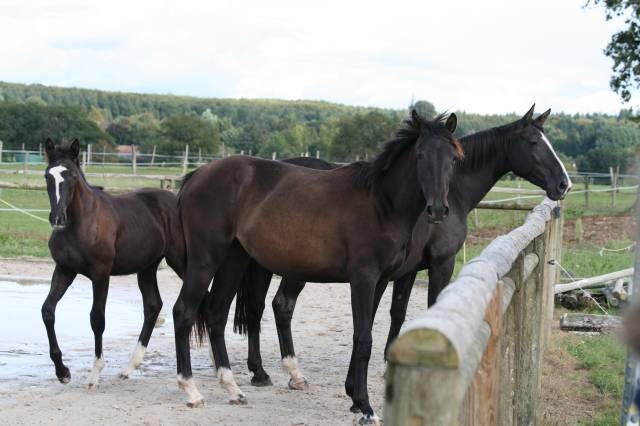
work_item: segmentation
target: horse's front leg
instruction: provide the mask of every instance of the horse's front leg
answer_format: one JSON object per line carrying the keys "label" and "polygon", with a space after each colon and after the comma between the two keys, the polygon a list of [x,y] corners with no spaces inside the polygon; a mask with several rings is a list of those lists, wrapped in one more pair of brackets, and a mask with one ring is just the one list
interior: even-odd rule
{"label": "horse's front leg", "polygon": [[95,359],[93,368],[89,376],[88,385],[89,390],[95,389],[99,381],[100,374],[105,365],[103,354],[102,338],[105,327],[105,310],[109,284],[110,270],[106,268],[97,272],[92,277],[93,299],[92,308],[90,314],[90,323],[94,334],[95,346]]}
{"label": "horse's front leg", "polygon": [[[348,396],[352,397],[354,393],[355,370],[354,369],[354,352],[352,351],[348,372],[347,378],[345,384],[345,390]],[[374,295],[374,302],[372,320],[372,324],[374,319],[381,300],[388,285],[388,280],[383,280],[377,283]],[[351,412],[360,412],[360,408],[355,405],[351,407]]]}
{"label": "horse's front leg", "polygon": [[56,265],[52,278],[50,291],[43,305],[41,310],[43,321],[45,325],[49,342],[50,355],[55,367],[57,377],[61,383],[65,384],[70,381],[70,371],[64,364],[62,360],[62,354],[58,344],[54,326],[55,324],[55,312],[57,304],[75,278],[77,274],[73,272]]}
{"label": "horse's front leg", "polygon": [[368,424],[379,425],[379,418],[374,412],[369,401],[367,382],[368,367],[372,345],[372,330],[376,284],[378,280],[358,273],[351,281],[351,298],[354,329],[352,358],[353,366],[354,384],[352,398],[353,406],[360,411],[357,422],[360,426]]}
{"label": "horse's front leg", "polygon": [[428,307],[432,306],[436,301],[439,294],[449,283],[452,276],[455,265],[455,255],[448,258],[435,260],[431,261],[428,270]]}
{"label": "horse's front leg", "polygon": [[389,347],[397,337],[405,319],[412,288],[416,279],[417,271],[414,271],[394,281],[391,306],[390,311],[391,320],[389,332],[385,348],[384,356],[386,361]]}
{"label": "horse's front leg", "polygon": [[277,330],[282,360],[283,369],[291,376],[288,385],[290,389],[297,390],[305,390],[308,386],[308,382],[300,370],[295,353],[292,337],[291,328],[291,322],[297,299],[300,293],[304,288],[306,283],[303,281],[296,281],[283,278],[272,303]]}

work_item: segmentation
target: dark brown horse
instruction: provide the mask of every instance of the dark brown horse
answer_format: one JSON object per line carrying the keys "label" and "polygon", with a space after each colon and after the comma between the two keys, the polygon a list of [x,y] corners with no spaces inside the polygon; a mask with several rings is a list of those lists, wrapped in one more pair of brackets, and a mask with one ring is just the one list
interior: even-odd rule
{"label": "dark brown horse", "polygon": [[[438,295],[451,278],[455,261],[455,256],[465,240],[467,232],[467,215],[505,173],[512,172],[546,190],[548,196],[553,199],[563,198],[570,189],[571,181],[544,134],[543,125],[551,111],[546,112],[534,120],[532,107],[523,118],[513,123],[460,138],[465,154],[464,160],[458,162],[450,184],[449,198],[450,214],[440,226],[430,225],[426,212],[419,218],[414,229],[410,251],[404,265],[396,271],[391,308],[392,321],[387,342],[387,348],[397,335],[404,320],[411,290],[418,271],[426,268],[429,272],[429,306],[434,303]],[[248,333],[249,343],[248,367],[253,373],[252,384],[262,386],[271,384],[270,378],[263,368],[260,353],[259,338],[260,322],[264,308],[264,301],[272,276],[270,272],[253,260],[248,267],[238,294],[236,305],[235,329]],[[280,346],[283,365],[290,375],[289,387],[293,389],[303,389],[307,383],[297,364],[291,333],[291,321],[297,298],[306,283],[284,277],[272,302]],[[320,169],[330,169],[338,166],[318,159],[301,158],[285,160],[298,165]],[[381,283],[376,292],[375,300],[376,308],[386,288],[386,283]],[[353,380],[347,383],[347,394],[353,393]]]}
{"label": "dark brown horse", "polygon": [[367,387],[367,372],[370,353],[375,287],[381,281],[387,281],[404,262],[415,222],[426,206],[431,221],[440,222],[448,215],[447,197],[449,180],[455,161],[463,155],[459,145],[452,135],[456,121],[455,115],[430,121],[423,120],[414,112],[412,117],[374,161],[357,163],[332,170],[317,170],[248,157],[232,157],[206,165],[186,179],[179,196],[179,208],[185,236],[188,262],[183,286],[174,308],[174,317],[179,385],[187,391],[190,406],[201,405],[203,400],[193,381],[190,362],[189,335],[214,273],[215,278],[209,303],[203,309],[220,381],[230,394],[232,403],[246,402],[231,373],[224,338],[224,329],[229,307],[251,256],[270,270],[291,278],[319,282],[350,282],[354,329],[353,355],[355,384],[352,396],[354,407],[361,411],[361,424],[371,424],[379,422],[369,403]]}
{"label": "dark brown horse", "polygon": [[177,197],[167,190],[143,189],[117,196],[112,196],[88,184],[78,164],[79,144],[77,140],[68,145],[55,146],[49,138],[45,143],[48,162],[45,175],[51,207],[50,220],[53,230],[49,243],[50,252],[56,264],[49,294],[42,307],[42,315],[49,341],[51,358],[55,364],[56,375],[62,384],[70,381],[70,371],[63,363],[54,328],[56,306],[78,273],[84,275],[93,282],[93,303],[90,315],[90,322],[95,338],[95,362],[87,384],[90,389],[96,386],[104,363],[102,347],[102,336],[105,326],[104,316],[110,275],[137,274],[139,287],[143,297],[144,321],[138,342],[129,364],[119,375],[126,379],[141,362],[162,304],[156,280],[157,267],[163,258],[181,278],[184,270],[184,241],[177,211]]}

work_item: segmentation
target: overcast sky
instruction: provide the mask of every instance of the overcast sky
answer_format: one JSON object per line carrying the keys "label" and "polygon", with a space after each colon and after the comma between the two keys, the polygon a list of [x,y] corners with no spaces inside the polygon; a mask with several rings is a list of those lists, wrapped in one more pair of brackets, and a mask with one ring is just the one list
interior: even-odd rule
{"label": "overcast sky", "polygon": [[[535,101],[540,109],[552,108],[554,112],[600,112],[617,113],[623,104],[609,88],[611,62],[602,52],[612,34],[622,23],[605,21],[602,8],[582,8],[586,0],[364,1],[188,1],[66,1],[0,0],[0,80],[7,81],[137,92],[166,93],[206,97],[312,99],[357,105],[399,108],[407,107],[412,97],[432,101],[439,110],[461,110],[484,113],[524,112]],[[629,106],[638,106],[637,95]]]}

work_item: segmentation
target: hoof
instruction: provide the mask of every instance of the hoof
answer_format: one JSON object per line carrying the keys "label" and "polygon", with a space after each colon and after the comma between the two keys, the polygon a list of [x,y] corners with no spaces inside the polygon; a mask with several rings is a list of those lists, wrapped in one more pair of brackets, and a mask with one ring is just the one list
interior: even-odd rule
{"label": "hoof", "polygon": [[129,377],[128,373],[124,372],[120,372],[122,373],[119,373],[119,377],[121,380],[125,380],[129,379]]}
{"label": "hoof", "polygon": [[70,382],[71,375],[69,370],[67,367],[63,367],[58,374],[58,370],[56,373],[58,379],[62,384],[66,384]]}
{"label": "hoof", "polygon": [[90,382],[87,386],[88,391],[92,391],[97,389],[97,384],[91,383]]}
{"label": "hoof", "polygon": [[249,403],[248,402],[245,396],[241,394],[235,399],[230,399],[229,402],[230,405],[246,405]]}
{"label": "hoof", "polygon": [[380,421],[377,415],[376,414],[368,415],[360,414],[355,417],[354,421],[354,425],[369,425],[380,426]]}
{"label": "hoof", "polygon": [[350,411],[353,413],[361,413],[361,409],[354,404],[350,407]]}
{"label": "hoof", "polygon": [[288,383],[288,387],[293,390],[305,390],[309,387],[308,382],[306,379],[294,381],[293,379],[290,379]]}
{"label": "hoof", "polygon": [[264,375],[260,375],[256,374],[252,377],[251,382],[252,385],[258,387],[272,386],[273,384],[269,376],[265,373]]}
{"label": "hoof", "polygon": [[186,405],[190,408],[198,408],[204,406],[204,399],[198,399],[198,400],[186,402],[188,403]]}

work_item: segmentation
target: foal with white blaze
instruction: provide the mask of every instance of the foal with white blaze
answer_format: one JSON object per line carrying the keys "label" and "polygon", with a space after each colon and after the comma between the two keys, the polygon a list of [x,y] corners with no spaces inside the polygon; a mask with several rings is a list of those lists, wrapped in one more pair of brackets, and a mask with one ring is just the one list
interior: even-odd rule
{"label": "foal with white blaze", "polygon": [[92,281],[93,297],[90,320],[95,339],[95,362],[88,381],[90,390],[96,386],[105,363],[102,348],[102,336],[105,325],[104,316],[110,276],[136,273],[144,307],[144,321],[137,345],[128,366],[119,375],[126,379],[140,364],[162,305],[155,273],[163,257],[181,278],[184,270],[184,241],[177,211],[177,197],[167,190],[144,189],[114,197],[88,184],[79,166],[78,157],[80,148],[77,139],[69,145],[56,146],[49,138],[45,144],[48,163],[45,175],[51,208],[49,219],[53,229],[49,242],[50,252],[56,264],[49,294],[42,307],[42,315],[49,341],[51,358],[55,365],[56,375],[62,384],[70,381],[70,371],[63,363],[54,328],[56,306],[78,273],[84,275]]}

